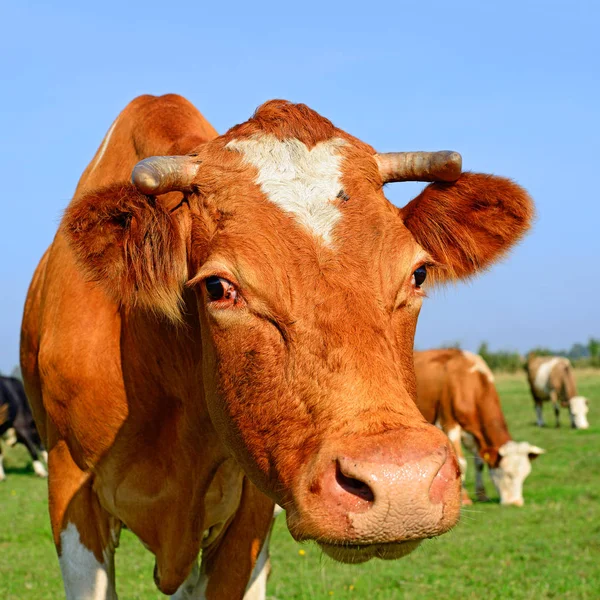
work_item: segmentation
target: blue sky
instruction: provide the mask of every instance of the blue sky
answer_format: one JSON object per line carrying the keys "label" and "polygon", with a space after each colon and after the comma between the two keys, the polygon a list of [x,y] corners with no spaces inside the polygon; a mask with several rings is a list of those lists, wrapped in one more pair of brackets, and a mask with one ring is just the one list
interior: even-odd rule
{"label": "blue sky", "polygon": [[[34,267],[53,236],[58,222],[80,176],[118,112],[137,94],[177,92],[191,100],[220,132],[249,117],[257,105],[275,96],[305,103],[381,151],[416,149],[456,149],[462,153],[464,168],[510,176],[528,189],[537,202],[538,218],[532,233],[504,262],[476,281],[435,293],[424,305],[415,343],[422,349],[456,341],[473,350],[484,339],[494,348],[526,350],[537,344],[561,348],[600,334],[600,240],[600,200],[595,181],[598,159],[600,75],[600,5],[592,1],[414,2],[211,3],[208,9],[200,2],[105,2],[99,3],[69,2],[4,2],[0,11],[3,28],[0,44],[2,68],[0,174],[4,189],[0,225],[0,370],[9,371],[18,361],[18,335],[23,301]],[[407,202],[421,187],[415,183],[387,186],[388,197],[398,205]]]}

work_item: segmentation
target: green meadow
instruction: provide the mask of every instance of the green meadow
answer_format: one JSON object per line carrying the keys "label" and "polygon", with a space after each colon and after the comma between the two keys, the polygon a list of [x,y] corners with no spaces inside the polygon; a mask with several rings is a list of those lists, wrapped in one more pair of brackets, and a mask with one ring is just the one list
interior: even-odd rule
{"label": "green meadow", "polygon": [[[315,544],[297,544],[289,537],[283,516],[276,523],[271,548],[273,568],[268,588],[268,598],[274,600],[326,598],[363,598],[371,600],[456,598],[461,599],[591,599],[600,597],[600,372],[577,372],[580,393],[590,398],[589,431],[570,430],[567,411],[562,412],[562,428],[549,427],[542,429],[535,427],[533,406],[523,374],[499,376],[498,386],[507,420],[513,437],[517,440],[526,440],[548,450],[534,464],[524,489],[525,507],[500,507],[494,488],[486,473],[486,483],[491,501],[464,508],[460,524],[451,532],[438,539],[426,541],[411,555],[397,562],[372,561],[363,565],[340,565],[323,556]],[[5,468],[8,479],[0,485],[0,600],[55,599],[63,596],[58,564],[52,542],[47,514],[46,483],[34,476],[26,452],[20,448],[5,451]],[[117,554],[117,585],[120,598],[163,599],[152,580],[153,559],[130,532],[124,531]],[[554,423],[549,405],[545,412],[547,423]],[[467,484],[473,492],[471,468]]]}

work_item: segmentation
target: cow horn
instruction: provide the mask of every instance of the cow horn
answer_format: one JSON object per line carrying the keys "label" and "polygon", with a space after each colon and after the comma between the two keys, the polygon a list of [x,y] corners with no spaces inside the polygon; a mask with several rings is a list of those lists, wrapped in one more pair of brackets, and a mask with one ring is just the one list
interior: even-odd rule
{"label": "cow horn", "polygon": [[400,152],[376,154],[375,157],[384,183],[408,181],[440,181],[451,182],[457,180],[461,173],[462,165],[462,158],[459,153],[451,151],[442,151],[438,152]]}
{"label": "cow horn", "polygon": [[200,164],[199,160],[196,156],[186,155],[184,156],[152,156],[137,163],[132,172],[132,182],[141,193],[148,195],[158,195],[173,191],[184,191],[189,189],[197,174]]}

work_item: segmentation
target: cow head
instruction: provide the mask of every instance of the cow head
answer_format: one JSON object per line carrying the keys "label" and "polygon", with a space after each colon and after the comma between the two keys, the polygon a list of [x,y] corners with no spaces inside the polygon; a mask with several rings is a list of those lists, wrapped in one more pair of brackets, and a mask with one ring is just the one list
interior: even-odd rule
{"label": "cow head", "polygon": [[[339,129],[307,107],[276,100],[263,105],[250,120],[185,156],[149,158],[134,169],[134,186],[121,184],[80,197],[68,209],[63,225],[80,265],[126,310],[145,309],[181,321],[183,288],[195,291],[200,320],[204,390],[211,419],[221,439],[257,486],[287,510],[288,526],[296,539],[316,539],[328,554],[344,562],[360,562],[374,557],[395,558],[412,551],[421,539],[444,533],[457,522],[460,503],[460,475],[453,451],[443,433],[425,421],[416,407],[412,347],[417,318],[428,284],[473,276],[506,252],[527,231],[533,207],[525,191],[509,180],[482,174],[461,174],[457,155],[377,154],[372,148]],[[384,183],[411,179],[452,181],[433,183],[401,210],[383,196]],[[182,191],[186,199],[176,211],[161,194]]]}
{"label": "cow head", "polygon": [[543,449],[525,442],[516,442],[511,440],[507,442],[496,451],[489,449],[482,450],[482,456],[490,466],[490,475],[500,497],[500,504],[522,506],[524,502],[523,495],[523,483],[531,471],[531,461],[546,452]]}
{"label": "cow head", "polygon": [[580,396],[574,396],[569,399],[569,409],[572,427],[579,429],[589,429],[589,423],[587,419],[587,415],[589,411],[589,405],[587,398]]}

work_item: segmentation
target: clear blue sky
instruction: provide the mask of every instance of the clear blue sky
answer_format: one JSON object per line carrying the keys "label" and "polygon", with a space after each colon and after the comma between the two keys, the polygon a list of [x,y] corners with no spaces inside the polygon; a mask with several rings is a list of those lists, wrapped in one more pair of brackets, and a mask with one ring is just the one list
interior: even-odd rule
{"label": "clear blue sky", "polygon": [[[600,195],[597,188],[600,91],[600,4],[591,1],[417,2],[289,2],[267,3],[233,2],[10,2],[2,4],[0,126],[0,172],[3,189],[0,228],[0,370],[9,371],[18,361],[18,334],[25,292],[36,264],[48,244],[79,177],[118,112],[137,94],[177,92],[191,100],[220,132],[248,118],[256,106],[274,96],[308,104],[341,127],[383,151],[414,149],[456,149],[462,153],[465,169],[508,175],[526,187],[537,202],[538,218],[534,231],[509,259],[476,281],[434,294],[423,306],[416,342],[421,349],[456,341],[473,350],[484,339],[494,348],[526,350],[535,345],[566,347],[600,333]],[[401,205],[420,189],[417,184],[396,184],[387,188],[391,200]]]}

